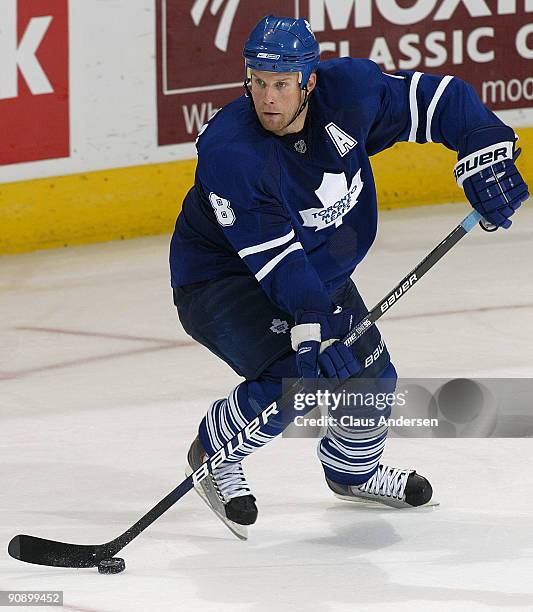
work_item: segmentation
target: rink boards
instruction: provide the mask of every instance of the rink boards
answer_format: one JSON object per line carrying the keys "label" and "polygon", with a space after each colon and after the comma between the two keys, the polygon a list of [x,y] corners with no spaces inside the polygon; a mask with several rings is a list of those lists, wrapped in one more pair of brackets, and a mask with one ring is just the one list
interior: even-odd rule
{"label": "rink boards", "polygon": [[[0,185],[0,253],[12,253],[165,233],[172,231],[183,197],[193,183],[196,163],[193,159],[173,162],[106,170]],[[376,178],[379,207],[386,209],[464,201],[463,192],[456,186],[452,172],[456,154],[439,145],[402,143],[374,158],[373,163]],[[533,151],[533,128],[518,130],[521,145],[526,152]],[[529,183],[533,184],[533,165],[522,163],[520,167]]]}

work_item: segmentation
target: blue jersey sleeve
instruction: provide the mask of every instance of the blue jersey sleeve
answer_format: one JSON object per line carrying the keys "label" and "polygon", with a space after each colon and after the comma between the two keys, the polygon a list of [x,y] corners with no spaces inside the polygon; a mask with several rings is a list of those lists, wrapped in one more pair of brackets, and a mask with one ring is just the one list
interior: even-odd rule
{"label": "blue jersey sleeve", "polygon": [[375,64],[374,75],[378,102],[378,110],[370,128],[366,145],[368,154],[373,155],[398,142],[405,141],[422,144],[430,142],[440,143],[462,155],[468,135],[478,129],[493,126],[504,126],[500,119],[482,103],[472,86],[456,77],[431,75],[419,72],[399,72],[393,75],[383,73]]}
{"label": "blue jersey sleeve", "polygon": [[315,310],[323,312],[333,312],[333,305],[324,284],[308,259],[291,222],[290,215],[284,205],[279,191],[280,171],[275,147],[261,147],[256,144],[256,150],[237,145],[226,147],[224,154],[204,151],[199,157],[198,178],[215,217],[229,243],[259,282],[271,301],[294,317],[298,310]]}

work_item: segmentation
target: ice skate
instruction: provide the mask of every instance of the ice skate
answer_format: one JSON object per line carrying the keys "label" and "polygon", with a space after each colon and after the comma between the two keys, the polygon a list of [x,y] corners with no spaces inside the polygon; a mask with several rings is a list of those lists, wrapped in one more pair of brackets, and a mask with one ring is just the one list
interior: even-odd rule
{"label": "ice skate", "polygon": [[[256,499],[251,493],[240,463],[225,463],[217,468],[198,485],[194,488],[203,500],[226,526],[240,539],[246,540],[248,536],[247,526],[255,523],[258,513],[257,507],[255,503]],[[207,456],[197,436],[191,446],[188,453],[188,464],[185,474],[190,475],[206,460]]]}
{"label": "ice skate", "polygon": [[326,478],[327,484],[336,496],[340,499],[353,502],[384,505],[396,508],[410,508],[424,506],[435,506],[439,503],[432,500],[432,487],[428,480],[414,471],[395,468],[380,464],[375,474],[365,483],[359,486],[346,485],[334,482]]}

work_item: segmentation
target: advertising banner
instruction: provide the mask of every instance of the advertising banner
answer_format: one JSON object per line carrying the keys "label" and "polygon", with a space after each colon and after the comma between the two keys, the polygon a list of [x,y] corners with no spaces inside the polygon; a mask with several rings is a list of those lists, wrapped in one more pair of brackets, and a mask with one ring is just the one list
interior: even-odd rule
{"label": "advertising banner", "polygon": [[376,61],[384,71],[409,70],[456,75],[471,83],[485,103],[493,110],[533,107],[533,75],[531,69],[533,54],[533,0],[157,0],[158,140],[160,145],[190,142],[195,139],[200,128],[216,110],[242,93],[243,71],[242,47],[251,29],[260,18],[269,13],[307,18],[320,43],[323,60],[341,56],[365,57]]}
{"label": "advertising banner", "polygon": [[68,70],[68,0],[0,0],[0,123],[2,136],[0,140],[0,164],[10,164],[69,156],[69,93]]}

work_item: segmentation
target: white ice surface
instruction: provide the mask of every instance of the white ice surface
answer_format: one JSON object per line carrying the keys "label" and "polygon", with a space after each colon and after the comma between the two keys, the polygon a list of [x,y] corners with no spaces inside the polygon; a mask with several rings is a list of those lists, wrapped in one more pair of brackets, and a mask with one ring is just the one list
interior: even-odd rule
{"label": "white ice surface", "polygon": [[[225,395],[240,380],[230,369],[186,336],[179,325],[169,293],[167,265],[168,236],[0,258],[0,411],[1,425],[0,590],[63,589],[66,609],[81,612],[191,611],[240,611],[465,610],[533,610],[533,443],[531,439],[389,439],[384,462],[414,468],[431,478],[439,508],[407,511],[364,509],[338,501],[328,493],[315,452],[316,440],[277,440],[247,460],[245,467],[260,506],[260,517],[247,542],[235,540],[192,491],[122,552],[128,568],[122,575],[102,576],[94,570],[74,570],[25,565],[7,556],[7,543],[14,534],[23,533],[82,543],[100,543],[113,538],[134,522],[182,479],[185,454],[209,401]],[[533,208],[523,206],[511,231],[487,234],[476,228],[379,323],[401,376],[487,376],[531,377],[533,372]],[[382,212],[378,241],[354,277],[367,303],[373,305],[469,212],[465,205]]]}

